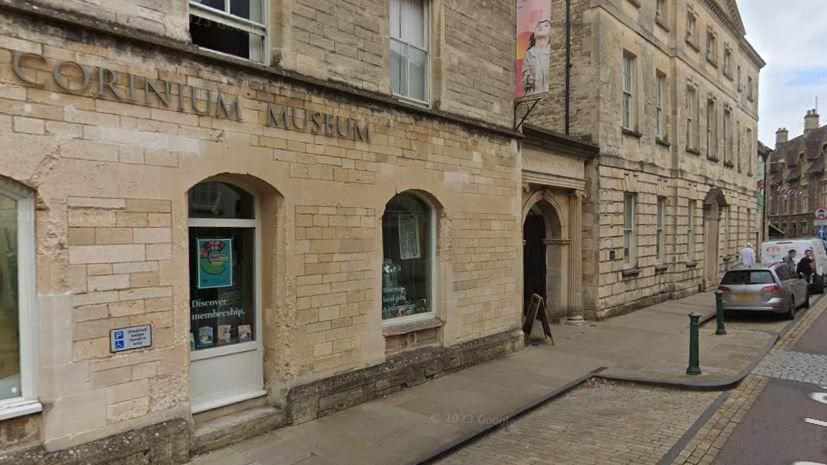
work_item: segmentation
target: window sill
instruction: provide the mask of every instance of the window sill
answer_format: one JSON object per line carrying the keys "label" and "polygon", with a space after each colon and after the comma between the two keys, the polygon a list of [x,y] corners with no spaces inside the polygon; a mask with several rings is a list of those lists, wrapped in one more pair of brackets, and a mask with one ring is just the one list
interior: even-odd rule
{"label": "window sill", "polygon": [[667,148],[671,147],[671,143],[666,140],[659,137],[655,137],[657,138],[655,140],[657,144],[663,146]]}
{"label": "window sill", "polygon": [[640,139],[643,136],[640,132],[630,129],[623,127],[622,128],[622,134]]}
{"label": "window sill", "polygon": [[694,261],[686,261],[684,265],[688,268],[696,268],[698,264]]}
{"label": "window sill", "polygon": [[686,44],[690,46],[690,48],[694,49],[696,52],[700,52],[700,50],[699,45],[690,39],[686,39]]}
{"label": "window sill", "polygon": [[667,271],[668,271],[669,267],[668,265],[656,265],[655,268],[655,273],[657,274],[661,274]]}
{"label": "window sill", "polygon": [[732,162],[728,161],[726,161],[725,163],[724,161],[724,166],[730,168],[734,168],[734,164]]}
{"label": "window sill", "polygon": [[718,64],[717,59],[707,57],[707,62],[714,66],[716,68],[718,68],[719,65]]}
{"label": "window sill", "polygon": [[383,327],[383,336],[386,337],[396,336],[420,331],[442,327],[446,323],[438,318],[434,317],[425,319],[413,321],[394,322],[388,323]]}
{"label": "window sill", "polygon": [[424,108],[430,108],[431,105],[429,101],[425,101],[419,100],[413,98],[407,97],[403,95],[392,93],[393,98],[401,102],[411,105],[418,106]]}
{"label": "window sill", "polygon": [[696,148],[690,147],[686,147],[686,152],[696,155],[700,156],[701,154],[701,152]]}
{"label": "window sill", "polygon": [[628,0],[631,4],[638,8],[641,6],[641,2],[640,4],[639,0]]}
{"label": "window sill", "polygon": [[624,279],[637,277],[641,274],[641,270],[639,268],[635,267],[633,268],[625,269],[621,271],[622,276]]}
{"label": "window sill", "polygon": [[657,25],[667,32],[669,32],[670,28],[667,22],[667,21],[664,20],[660,18],[656,17],[655,21]]}
{"label": "window sill", "polygon": [[12,418],[29,415],[41,412],[43,410],[42,405],[39,401],[33,400],[24,400],[20,397],[15,399],[10,399],[6,401],[0,402],[0,421]]}

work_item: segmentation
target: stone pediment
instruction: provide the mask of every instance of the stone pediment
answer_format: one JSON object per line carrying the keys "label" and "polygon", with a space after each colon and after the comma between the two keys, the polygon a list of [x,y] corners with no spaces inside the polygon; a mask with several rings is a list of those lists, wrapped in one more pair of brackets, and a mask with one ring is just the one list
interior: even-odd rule
{"label": "stone pediment", "polygon": [[723,21],[733,32],[742,37],[746,34],[745,27],[742,20],[736,0],[704,0],[704,2],[711,11]]}

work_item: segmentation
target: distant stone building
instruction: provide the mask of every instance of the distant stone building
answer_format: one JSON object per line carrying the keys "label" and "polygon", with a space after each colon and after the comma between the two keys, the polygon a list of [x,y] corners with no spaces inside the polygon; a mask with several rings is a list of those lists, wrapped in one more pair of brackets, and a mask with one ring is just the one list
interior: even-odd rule
{"label": "distant stone building", "polygon": [[804,133],[790,140],[787,128],[780,128],[776,133],[776,143],[774,152],[770,156],[768,201],[770,223],[784,233],[785,237],[812,237],[818,234],[820,227],[814,224],[814,213],[816,209],[827,205],[827,178],[825,174],[825,156],[827,156],[827,126],[819,126],[819,115],[816,110],[808,110],[804,118]]}
{"label": "distant stone building", "polygon": [[[717,284],[720,272],[736,257],[740,245],[753,238],[756,227],[756,190],[754,172],[757,149],[758,91],[759,73],[765,63],[747,40],[735,0],[624,0],[572,1],[571,85],[568,97],[566,86],[565,1],[552,1],[552,27],[551,92],[531,115],[531,124],[564,133],[568,123],[571,134],[599,144],[600,156],[588,164],[583,231],[583,282],[585,315],[600,318],[673,297],[685,295]],[[567,98],[572,110],[566,122]]]}

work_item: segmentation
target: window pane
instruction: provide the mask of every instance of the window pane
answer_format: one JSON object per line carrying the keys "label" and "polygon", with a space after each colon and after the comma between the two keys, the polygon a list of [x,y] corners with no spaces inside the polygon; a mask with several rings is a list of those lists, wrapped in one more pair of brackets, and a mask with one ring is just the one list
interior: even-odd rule
{"label": "window pane", "polygon": [[390,42],[391,60],[391,67],[390,74],[391,86],[393,93],[400,95],[407,95],[407,74],[408,70],[407,57],[405,52],[406,46],[392,38]]}
{"label": "window pane", "polygon": [[263,16],[264,18],[262,0],[231,0],[231,6],[230,13],[237,16],[256,22],[263,23]]}
{"label": "window pane", "polygon": [[413,47],[407,47],[408,51],[408,97],[424,101],[427,99],[427,77],[428,59],[426,53]]}
{"label": "window pane", "polygon": [[190,299],[191,349],[198,350],[255,340],[254,253],[254,228],[189,228],[190,274]]}
{"label": "window pane", "polygon": [[221,182],[203,182],[193,187],[189,193],[189,218],[218,218],[241,219],[254,219],[254,198],[251,194],[236,186]]}
{"label": "window pane", "polygon": [[17,202],[13,199],[0,195],[0,400],[21,396],[19,337],[19,308],[18,285],[18,245]]}
{"label": "window pane", "polygon": [[432,242],[431,233],[431,211],[424,201],[411,194],[401,194],[393,199],[387,204],[382,220],[383,237],[382,294],[382,318],[387,319],[423,313],[431,312],[431,278],[430,274]]}
{"label": "window pane", "polygon": [[193,43],[205,48],[225,53],[247,59],[252,59],[250,52],[250,33],[234,28],[226,24],[220,23],[194,15],[190,15],[190,32]]}
{"label": "window pane", "polygon": [[424,0],[400,0],[401,29],[400,38],[407,43],[422,48],[426,48],[425,27],[425,11]]}
{"label": "window pane", "polygon": [[400,0],[390,0],[390,13],[389,17],[390,21],[390,37],[400,39],[401,37],[401,28],[400,24],[401,20],[401,9]]}

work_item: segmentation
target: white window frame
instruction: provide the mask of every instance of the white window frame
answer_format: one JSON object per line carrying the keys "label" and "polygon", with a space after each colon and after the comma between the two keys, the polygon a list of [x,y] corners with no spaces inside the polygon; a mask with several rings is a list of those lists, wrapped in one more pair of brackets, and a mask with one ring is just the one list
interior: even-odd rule
{"label": "white window frame", "polygon": [[691,85],[687,85],[687,103],[686,107],[687,115],[687,129],[686,138],[687,136],[686,146],[688,149],[697,150],[698,148],[699,130],[699,116],[698,109],[699,105],[698,94],[698,89]]}
{"label": "white window frame", "polygon": [[624,252],[623,256],[625,265],[635,265],[637,261],[637,194],[629,192],[624,192],[624,206],[623,210],[624,220]]}
{"label": "white window frame", "polygon": [[707,139],[706,141],[707,157],[712,160],[718,160],[717,151],[717,106],[713,98],[709,98],[707,101],[706,116],[707,128]]}
{"label": "white window frame", "polygon": [[731,120],[732,118],[732,110],[727,106],[724,107],[723,126],[723,139],[722,137],[724,158],[725,163],[732,164],[732,134],[731,136],[732,128]]}
{"label": "white window frame", "polygon": [[622,116],[623,118],[622,125],[624,129],[635,130],[636,124],[636,120],[635,95],[634,91],[635,87],[635,56],[625,51],[623,55],[622,84],[623,97],[622,108],[623,112]]}
{"label": "white window frame", "polygon": [[[270,66],[270,37],[268,25],[268,20],[270,13],[269,0],[262,0],[262,15],[265,22],[261,23],[232,14],[230,8],[231,0],[225,0],[225,7],[224,11],[204,5],[194,0],[189,0],[189,14],[201,18],[238,29],[245,32],[263,37],[262,46],[262,60],[247,59],[250,61],[263,64],[265,66]],[[211,52],[238,59],[246,59],[232,54],[193,44]]]}
{"label": "white window frame", "polygon": [[688,200],[688,208],[687,241],[687,262],[695,262],[695,218],[696,200]]}
{"label": "white window frame", "polygon": [[718,50],[717,35],[711,28],[707,30],[706,55],[706,59],[717,66],[718,62]]}
{"label": "white window frame", "polygon": [[33,192],[5,180],[0,180],[0,194],[10,197],[16,201],[17,209],[18,287],[18,311],[20,338],[19,348],[21,391],[20,396],[0,401],[0,420],[36,413],[42,411],[42,406],[38,399],[39,390],[38,341],[38,317],[36,301],[36,246],[34,196]]}
{"label": "white window frame", "polygon": [[656,4],[655,17],[656,21],[658,21],[662,23],[666,23],[667,19],[668,9],[667,0],[656,0]]}
{"label": "white window frame", "polygon": [[[425,99],[422,100],[409,96],[410,90],[405,94],[396,92],[391,88],[392,95],[397,98],[415,103],[421,105],[430,105],[431,97],[431,64],[432,54],[430,53],[431,43],[431,0],[422,0],[423,4],[423,29],[424,48],[408,43],[401,39],[392,35],[389,27],[389,42],[396,42],[403,45],[405,48],[412,47],[425,53],[426,57],[425,64],[424,78],[425,84]],[[388,4],[389,8],[392,8],[392,3],[399,0],[391,0]],[[391,15],[389,10],[389,22]]]}
{"label": "white window frame", "polygon": [[656,137],[662,140],[666,140],[665,133],[666,128],[664,107],[666,80],[667,78],[665,74],[658,72],[656,75]]}
{"label": "white window frame", "polygon": [[699,46],[698,45],[698,19],[697,15],[693,11],[689,11],[687,15],[687,27],[686,42],[695,47]]}
{"label": "white window frame", "polygon": [[[391,327],[419,321],[435,319],[438,313],[438,304],[437,297],[439,294],[437,274],[439,270],[437,263],[437,209],[434,204],[428,198],[413,191],[405,191],[395,194],[388,202],[400,195],[411,195],[422,201],[429,208],[429,218],[430,224],[428,230],[430,235],[428,255],[429,261],[429,275],[427,281],[429,290],[430,306],[429,312],[422,313],[387,319],[383,319],[381,314],[382,310],[381,306],[382,298],[382,275],[380,266],[379,278],[380,282],[379,291],[379,300],[380,304],[379,313],[379,317],[382,323],[383,327]],[[384,261],[384,244],[378,249]],[[379,231],[384,241],[384,229]]]}
{"label": "white window frame", "polygon": [[657,263],[662,264],[665,262],[665,215],[667,198],[660,195],[657,199],[656,224],[656,257]]}

